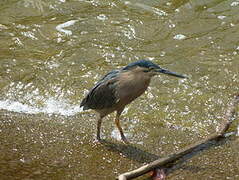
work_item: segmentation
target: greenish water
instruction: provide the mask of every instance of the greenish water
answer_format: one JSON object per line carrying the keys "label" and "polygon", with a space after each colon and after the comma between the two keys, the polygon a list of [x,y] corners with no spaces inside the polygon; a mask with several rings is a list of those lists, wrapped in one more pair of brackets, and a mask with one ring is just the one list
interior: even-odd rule
{"label": "greenish water", "polygon": [[[218,125],[232,95],[239,92],[239,0],[193,0],[150,1],[70,0],[52,0],[48,1],[40,0],[1,0],[0,5],[0,135],[0,179],[113,179],[119,174],[138,167],[144,163],[166,155],[214,132]],[[103,121],[103,136],[107,141],[101,145],[95,144],[96,120],[93,111],[82,112],[79,106],[81,100],[87,92],[101,76],[113,69],[119,68],[139,59],[149,59],[165,68],[190,76],[186,81],[162,75],[154,78],[148,91],[141,97],[128,106],[120,122],[131,145],[123,145],[119,139],[119,135],[113,120],[113,114]],[[168,179],[239,179],[238,137],[229,137],[218,146],[214,146],[180,165],[173,168],[168,175]],[[235,131],[238,120],[232,126],[231,131]]]}

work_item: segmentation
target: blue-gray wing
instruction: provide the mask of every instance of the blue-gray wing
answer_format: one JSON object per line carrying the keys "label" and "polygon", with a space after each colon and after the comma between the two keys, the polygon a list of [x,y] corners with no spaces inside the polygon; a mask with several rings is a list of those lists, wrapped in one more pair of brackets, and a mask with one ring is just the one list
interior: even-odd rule
{"label": "blue-gray wing", "polygon": [[84,106],[83,107],[84,110],[89,109],[102,109],[112,107],[118,100],[118,96],[117,98],[116,91],[118,78],[119,70],[113,70],[107,74],[91,89],[87,95],[82,101],[80,106]]}

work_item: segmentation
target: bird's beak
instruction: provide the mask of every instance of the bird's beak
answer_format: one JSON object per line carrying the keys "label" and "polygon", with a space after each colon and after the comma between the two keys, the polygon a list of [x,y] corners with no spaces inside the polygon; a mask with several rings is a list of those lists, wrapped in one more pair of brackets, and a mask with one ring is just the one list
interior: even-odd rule
{"label": "bird's beak", "polygon": [[173,72],[172,72],[168,70],[161,68],[160,68],[156,70],[157,72],[167,74],[168,75],[177,77],[182,78],[188,78],[186,76],[178,74],[179,73]]}

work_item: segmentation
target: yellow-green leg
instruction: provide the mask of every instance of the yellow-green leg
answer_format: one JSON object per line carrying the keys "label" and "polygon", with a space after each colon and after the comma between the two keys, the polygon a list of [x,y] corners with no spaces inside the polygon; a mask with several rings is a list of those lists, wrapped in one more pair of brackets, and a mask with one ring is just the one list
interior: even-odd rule
{"label": "yellow-green leg", "polygon": [[122,112],[123,111],[117,111],[116,118],[115,119],[115,123],[120,133],[121,137],[121,138],[124,142],[125,143],[129,144],[127,143],[129,143],[126,138],[123,132],[123,130],[120,125],[120,121],[118,120],[120,120],[120,116]]}

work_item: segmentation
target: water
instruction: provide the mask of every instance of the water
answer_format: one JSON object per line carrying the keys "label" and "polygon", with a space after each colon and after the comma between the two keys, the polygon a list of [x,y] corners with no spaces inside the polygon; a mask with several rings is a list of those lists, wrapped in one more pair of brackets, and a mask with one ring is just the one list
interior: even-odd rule
{"label": "water", "polygon": [[[100,1],[94,0],[90,1],[80,0],[76,1],[54,0],[49,1],[39,0],[28,0],[16,1],[0,1],[0,110],[0,130],[1,140],[0,175],[5,179],[113,179],[118,174],[138,167],[144,163],[175,151],[215,131],[220,122],[223,113],[232,95],[238,92],[239,76],[238,72],[239,62],[238,21],[239,1],[235,0],[183,1],[176,0],[172,1]],[[87,90],[108,71],[124,66],[137,59],[149,59],[165,68],[190,76],[186,81],[162,75],[153,79],[147,93],[132,103],[123,114],[121,123],[131,145],[125,146],[119,142],[119,135],[112,119],[114,115],[107,117],[103,122],[102,136],[108,141],[101,145],[95,145],[96,117],[92,111],[83,112],[79,105]],[[175,169],[169,174],[169,179],[217,179],[238,179],[238,139],[233,135],[219,145],[193,157],[190,161]],[[230,131],[237,131],[238,121],[234,121]]]}

